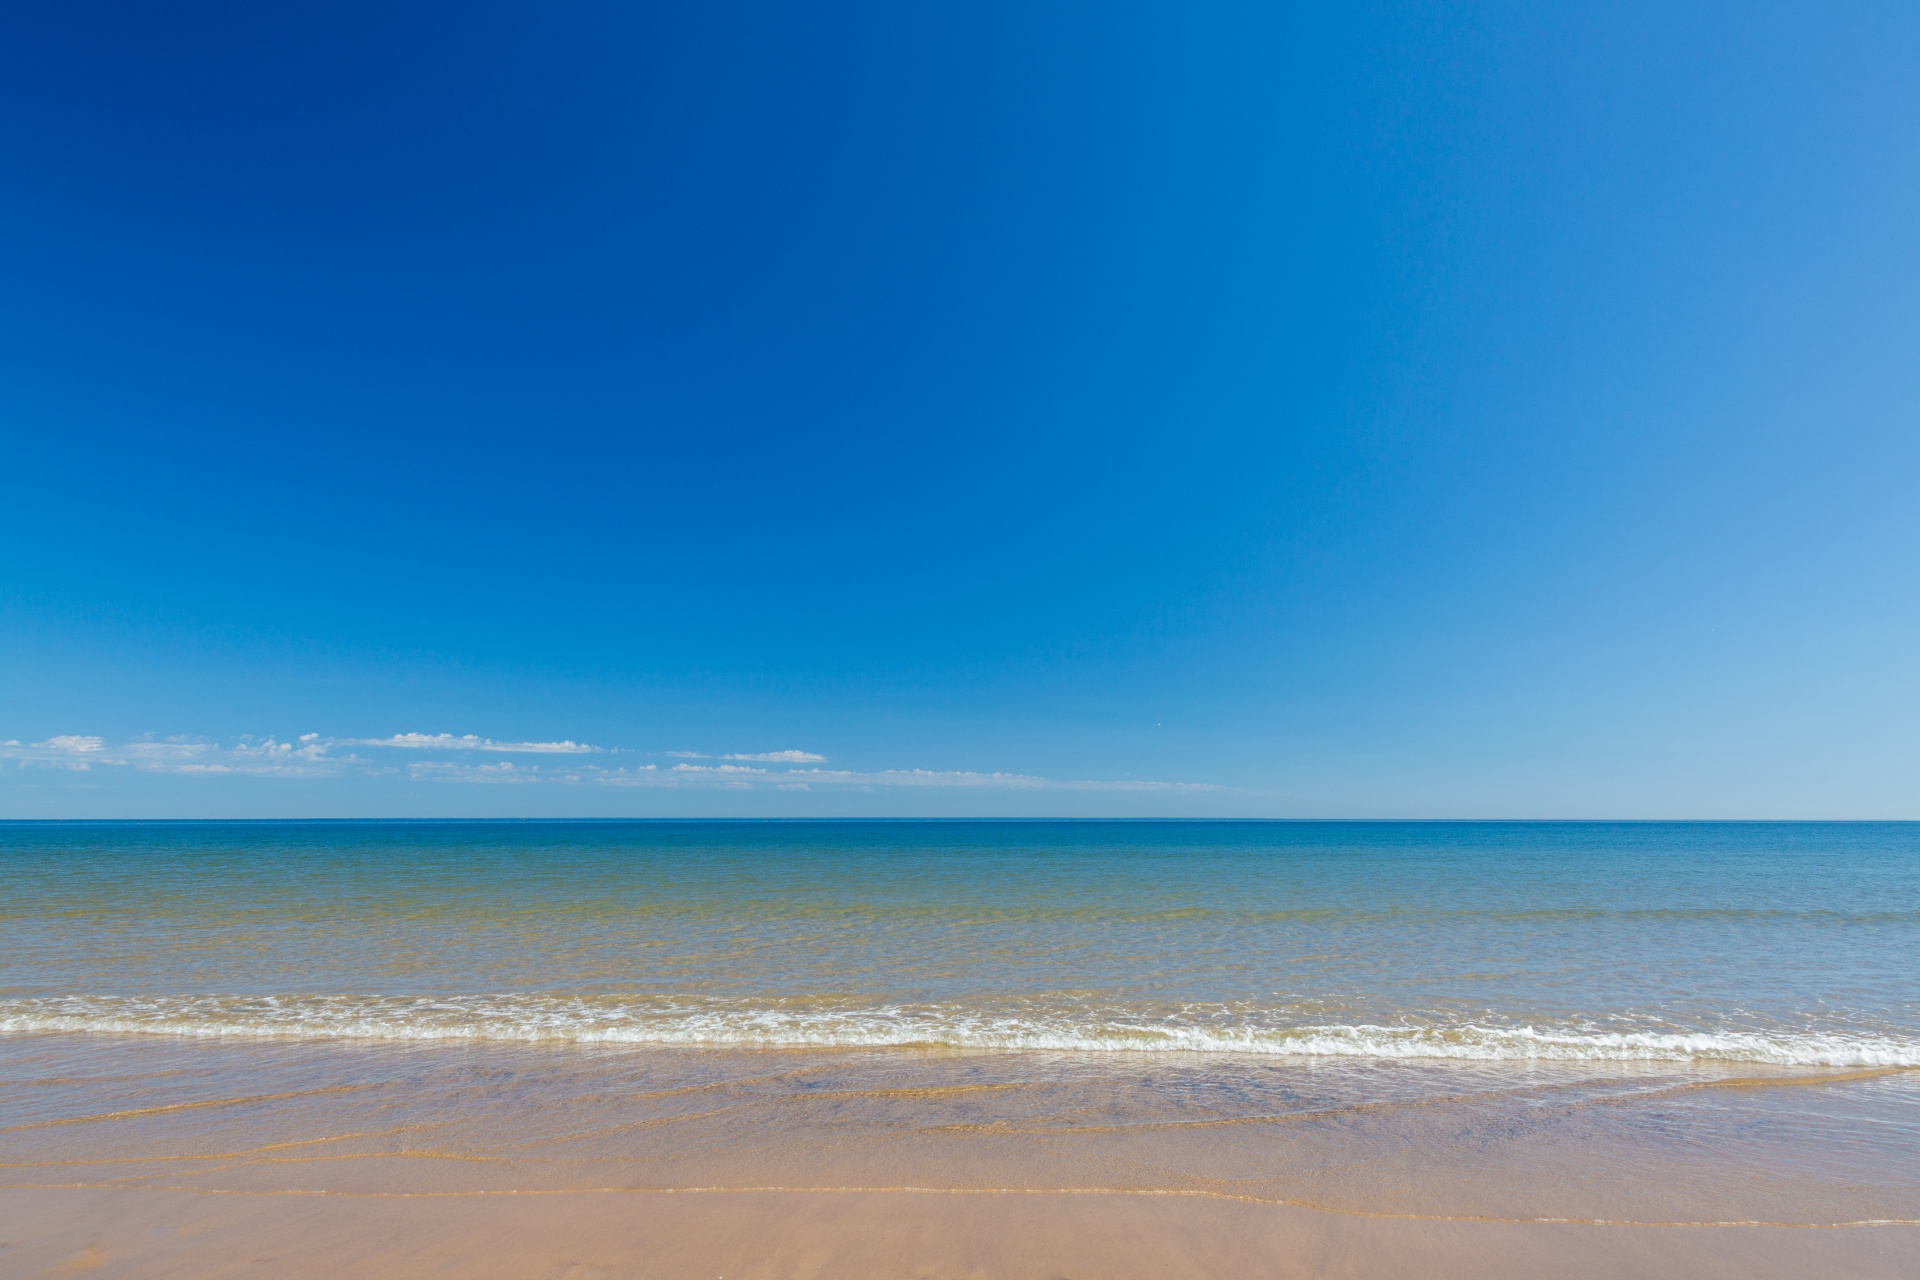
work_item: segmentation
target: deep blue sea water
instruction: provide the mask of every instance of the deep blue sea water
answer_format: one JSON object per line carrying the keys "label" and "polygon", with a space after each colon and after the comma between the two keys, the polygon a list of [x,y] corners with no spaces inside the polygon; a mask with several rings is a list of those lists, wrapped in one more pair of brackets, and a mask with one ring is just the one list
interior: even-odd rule
{"label": "deep blue sea water", "polygon": [[0,1029],[243,1037],[986,1047],[1214,1051],[1290,1056],[1704,1062],[1863,1066],[1920,1065],[1920,823],[708,822],[0,823]]}

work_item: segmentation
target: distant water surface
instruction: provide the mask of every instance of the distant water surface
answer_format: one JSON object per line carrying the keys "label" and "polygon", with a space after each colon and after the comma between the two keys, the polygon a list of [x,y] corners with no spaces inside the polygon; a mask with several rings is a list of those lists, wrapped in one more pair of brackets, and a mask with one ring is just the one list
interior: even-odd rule
{"label": "distant water surface", "polygon": [[670,1044],[1216,1051],[1297,1057],[1735,1063],[1847,1067],[1920,1065],[1920,824],[1046,822],[0,823],[0,1032],[106,1032],[204,1036]]}

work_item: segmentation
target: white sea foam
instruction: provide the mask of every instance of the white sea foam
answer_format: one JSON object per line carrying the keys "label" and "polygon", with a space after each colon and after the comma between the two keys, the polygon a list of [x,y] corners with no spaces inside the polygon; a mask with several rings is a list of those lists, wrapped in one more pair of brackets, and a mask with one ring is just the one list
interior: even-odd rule
{"label": "white sea foam", "polygon": [[73,1032],[206,1037],[800,1047],[921,1046],[1081,1051],[1159,1051],[1311,1057],[1646,1063],[1729,1063],[1837,1067],[1920,1067],[1920,1036],[1750,1030],[1682,1031],[1428,1023],[1289,1025],[1272,1016],[1197,1018],[1063,1010],[988,1011],[955,1006],[838,1006],[816,1001],[748,1002],[510,994],[437,997],[359,996],[49,996],[0,1000],[0,1033]]}

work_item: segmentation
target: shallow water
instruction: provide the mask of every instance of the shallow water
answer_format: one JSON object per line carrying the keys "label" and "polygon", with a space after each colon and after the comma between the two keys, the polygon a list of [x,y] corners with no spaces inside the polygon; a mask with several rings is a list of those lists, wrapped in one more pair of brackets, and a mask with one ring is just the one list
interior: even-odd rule
{"label": "shallow water", "polygon": [[29,824],[0,827],[6,894],[0,905],[0,1187],[413,1194],[717,1188],[1153,1192],[1425,1220],[1821,1226],[1920,1221],[1920,1039],[1920,828],[1913,825],[1013,823],[503,824]]}
{"label": "shallow water", "polygon": [[1845,1066],[1920,1063],[1920,824],[1896,824],[943,823],[13,824],[0,827],[5,943],[0,1028],[698,1043],[1223,1050],[1315,1055],[1734,1062]]}

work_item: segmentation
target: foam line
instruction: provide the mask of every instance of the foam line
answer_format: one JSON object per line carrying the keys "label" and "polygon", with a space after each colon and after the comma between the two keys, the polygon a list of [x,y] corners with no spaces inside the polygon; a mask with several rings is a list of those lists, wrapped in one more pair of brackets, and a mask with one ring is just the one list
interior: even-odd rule
{"label": "foam line", "polygon": [[1244,1019],[1234,1023],[1186,1021],[1171,1017],[1098,1016],[1067,1011],[1010,1015],[951,1007],[784,1007],[778,1003],[627,1001],[529,994],[449,997],[339,996],[62,996],[0,1000],[0,1033],[70,1032],[237,1038],[537,1042],[647,1045],[809,1047],[927,1047],[1252,1054],[1273,1056],[1508,1061],[1700,1062],[1867,1069],[1920,1066],[1920,1037],[1755,1030],[1646,1031],[1465,1023],[1388,1026],[1362,1023],[1299,1025]]}

